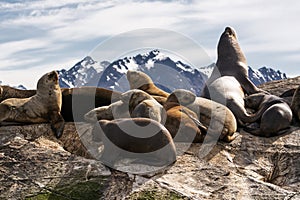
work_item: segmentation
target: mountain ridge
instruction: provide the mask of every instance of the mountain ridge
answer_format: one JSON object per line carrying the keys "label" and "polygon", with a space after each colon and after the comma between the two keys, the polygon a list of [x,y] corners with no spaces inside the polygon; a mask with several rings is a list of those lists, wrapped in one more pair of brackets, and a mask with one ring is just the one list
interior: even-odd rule
{"label": "mountain ridge", "polygon": [[[179,60],[175,61],[168,56],[158,50],[153,50],[146,53],[140,54],[133,56],[121,58],[112,62],[104,61],[99,62],[94,60],[89,56],[76,63],[73,67],[68,70],[63,69],[59,71],[60,77],[60,87],[96,86],[114,90],[125,91],[130,88],[126,79],[126,74],[127,70],[137,70],[142,71],[149,75],[153,80],[162,89],[169,91],[179,88],[188,89],[197,94],[200,95],[205,82],[210,75],[216,63],[213,63],[204,67],[194,68],[190,66],[183,61]],[[256,70],[249,66],[248,69],[249,79],[256,85],[260,85],[269,81],[286,79],[287,78],[286,74],[272,68],[264,66]]]}

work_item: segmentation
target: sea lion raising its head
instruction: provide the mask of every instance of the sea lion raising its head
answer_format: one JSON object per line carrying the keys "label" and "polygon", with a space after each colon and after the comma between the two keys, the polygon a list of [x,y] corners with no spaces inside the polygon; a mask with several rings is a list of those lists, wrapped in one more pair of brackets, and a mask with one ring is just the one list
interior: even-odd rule
{"label": "sea lion raising its head", "polygon": [[62,97],[61,92],[58,81],[58,75],[56,71],[52,71],[44,75],[38,80],[36,94],[28,98],[12,98],[4,100],[0,104],[0,121],[6,121],[22,123],[42,123],[49,122],[51,123],[51,127],[55,133],[56,137],[60,137],[63,131],[64,124],[64,120],[61,114]]}
{"label": "sea lion raising its head", "polygon": [[202,96],[210,99],[209,91],[207,87],[215,80],[221,76],[232,76],[236,78],[236,79],[241,85],[243,89],[246,94],[251,94],[263,91],[254,85],[251,81],[248,76],[248,67],[247,63],[246,58],[238,42],[237,35],[234,29],[230,27],[226,27],[220,38],[217,49],[218,49],[218,57],[216,65],[210,77],[207,81],[204,89],[202,93]]}

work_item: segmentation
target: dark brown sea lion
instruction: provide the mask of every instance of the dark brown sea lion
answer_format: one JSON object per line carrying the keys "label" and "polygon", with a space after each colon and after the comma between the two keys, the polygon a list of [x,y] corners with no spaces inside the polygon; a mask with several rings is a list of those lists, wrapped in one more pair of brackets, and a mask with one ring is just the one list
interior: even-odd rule
{"label": "dark brown sea lion", "polygon": [[218,49],[218,57],[216,65],[210,77],[207,81],[201,96],[210,99],[209,89],[208,86],[215,80],[221,76],[234,76],[241,85],[243,89],[246,94],[252,94],[262,91],[254,85],[251,81],[248,76],[248,67],[247,63],[246,58],[238,42],[237,36],[235,30],[230,27],[226,27],[220,38],[217,49]]}
{"label": "dark brown sea lion", "polygon": [[150,77],[146,74],[140,71],[127,70],[127,79],[129,83],[130,87],[130,89],[139,89],[144,91],[151,95],[164,97],[168,97],[169,93],[166,92],[160,89],[155,85]]}
{"label": "dark brown sea lion", "polygon": [[100,135],[104,145],[104,149],[100,160],[105,164],[109,166],[114,166],[115,162],[123,158],[135,158],[146,164],[156,166],[166,166],[176,161],[176,149],[169,131],[161,124],[153,120],[146,118],[124,118],[111,121],[105,120],[100,120],[99,122],[100,128],[97,129]]}
{"label": "dark brown sea lion", "polygon": [[30,97],[26,98],[10,98],[5,100],[0,103],[0,122],[5,121],[23,123],[41,123],[50,122],[53,130],[58,138],[60,137],[63,131],[64,125],[64,120],[61,115],[61,111],[62,99],[61,92],[58,81],[58,75],[56,71],[52,71],[44,75],[38,80],[36,94]]}
{"label": "dark brown sea lion", "polygon": [[103,88],[93,87],[81,87],[77,88],[66,88],[62,89],[62,110],[61,112],[66,122],[67,121],[84,121],[84,115],[91,110],[95,108],[103,106],[107,106],[116,101],[120,99],[121,93]]}
{"label": "dark brown sea lion", "polygon": [[253,128],[247,127],[244,129],[254,135],[260,136],[267,137],[275,136],[281,134],[285,131],[290,128],[290,125],[292,121],[293,116],[292,115],[292,111],[289,106],[285,101],[285,100],[281,98],[274,95],[268,95],[261,93],[257,93],[246,97],[245,102],[246,106],[252,109],[259,110],[265,110],[261,116],[259,126],[259,128]]}
{"label": "dark brown sea lion", "polygon": [[[187,90],[181,89],[177,89],[172,92],[168,98],[168,101],[176,101],[177,98],[179,103],[183,106],[185,106],[198,115],[196,116],[202,124],[208,129],[210,134],[220,134],[220,139],[229,142],[236,138],[232,135],[237,131],[237,125],[236,120],[232,112],[225,106],[221,104],[205,98],[198,97],[193,93]],[[211,136],[208,137],[213,137],[213,135]]]}
{"label": "dark brown sea lion", "polygon": [[36,90],[22,90],[18,89],[5,85],[1,85],[0,88],[0,102],[1,102],[6,99],[11,98],[27,98],[32,96],[36,94]]}

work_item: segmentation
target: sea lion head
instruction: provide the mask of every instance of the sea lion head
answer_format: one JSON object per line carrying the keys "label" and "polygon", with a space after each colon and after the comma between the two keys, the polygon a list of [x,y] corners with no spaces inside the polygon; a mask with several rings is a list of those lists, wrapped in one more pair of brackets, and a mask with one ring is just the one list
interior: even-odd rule
{"label": "sea lion head", "polygon": [[153,84],[153,82],[151,78],[146,74],[140,71],[128,70],[127,73],[127,78],[130,85],[130,89],[136,89],[140,88],[145,85],[149,84]]}
{"label": "sea lion head", "polygon": [[[230,61],[236,62],[240,61],[241,62],[246,63],[246,59],[244,54],[242,51],[238,42],[238,40],[236,32],[232,27],[226,27],[220,38],[218,45],[218,57],[217,66],[219,66],[218,63],[220,60],[227,63],[229,60]],[[230,63],[231,65],[231,62],[228,63],[229,64]]]}
{"label": "sea lion head", "polygon": [[47,88],[53,88],[54,85],[58,85],[58,73],[56,71],[52,71],[50,72],[45,74],[38,80],[37,89],[38,90],[46,89]]}
{"label": "sea lion head", "polygon": [[185,106],[190,104],[194,102],[196,98],[196,95],[190,91],[182,89],[176,89],[171,93],[167,99],[167,102],[172,102],[179,103],[181,105]]}

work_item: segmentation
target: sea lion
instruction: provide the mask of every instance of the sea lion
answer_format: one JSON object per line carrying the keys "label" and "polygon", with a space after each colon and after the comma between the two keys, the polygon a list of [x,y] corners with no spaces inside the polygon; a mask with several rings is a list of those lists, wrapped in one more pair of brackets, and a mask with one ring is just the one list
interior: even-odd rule
{"label": "sea lion", "polygon": [[100,160],[105,164],[109,166],[114,166],[115,162],[123,158],[135,158],[146,164],[156,166],[162,166],[171,164],[176,161],[176,149],[169,131],[161,124],[151,119],[145,118],[124,118],[111,121],[105,120],[100,120],[99,123],[100,126],[97,130],[101,136],[104,145],[104,149]]}
{"label": "sea lion", "polygon": [[123,101],[119,100],[119,101],[112,103],[108,106],[102,106],[91,110],[84,115],[84,119],[88,122],[92,122],[90,123],[96,122],[99,120],[110,120],[122,118],[130,118],[130,116],[128,104],[124,103]]}
{"label": "sea lion", "polygon": [[174,102],[168,101],[164,104],[164,107],[166,111],[166,119],[165,126],[172,136],[175,142],[188,142],[188,143],[192,142],[194,143],[203,142],[204,137],[204,133],[207,132],[206,127],[202,126],[197,117],[196,113],[185,107],[180,105],[178,102]]}
{"label": "sea lion", "polygon": [[150,77],[146,74],[140,71],[127,70],[127,79],[129,83],[130,87],[130,89],[139,89],[144,91],[151,95],[166,97],[170,94],[160,89],[155,85]]}
{"label": "sea lion", "polygon": [[291,108],[298,121],[300,121],[300,86],[294,91],[291,104]]}
{"label": "sea lion", "polygon": [[141,102],[135,107],[131,114],[131,117],[136,118],[141,118],[141,117],[145,118],[149,118],[161,123],[164,123],[165,118],[164,120],[163,116],[165,115],[165,111],[162,105],[159,104],[156,100],[152,100],[148,99]]}
{"label": "sea lion", "polygon": [[[89,87],[67,88],[61,88],[62,98],[62,103],[61,114],[66,122],[80,121],[84,121],[84,114],[91,110],[91,109],[96,108],[102,106],[107,106],[114,102],[118,100],[121,94],[120,92],[110,90],[103,88],[93,87]],[[0,86],[1,93],[0,94],[0,102],[6,99],[11,98],[27,98],[32,96],[36,94],[36,90],[21,90],[8,86]],[[73,114],[75,116],[75,120],[74,118]]]}
{"label": "sea lion", "polygon": [[[260,110],[265,110],[261,116],[259,126],[259,128],[254,129],[249,127],[245,127],[244,129],[254,135],[259,136],[269,137],[281,134],[285,130],[289,129],[292,121],[293,116],[292,115],[292,111],[289,106],[285,101],[285,100],[281,98],[274,95],[267,95],[263,93],[258,93],[247,96],[245,99],[245,105],[251,109]],[[267,107],[267,109],[263,108]]]}
{"label": "sea lion", "polygon": [[41,123],[50,122],[52,130],[54,131],[57,138],[61,137],[63,131],[64,125],[64,120],[60,113],[61,111],[62,98],[60,89],[58,81],[58,74],[55,70],[42,76],[38,81],[36,94],[31,97],[27,98],[10,98],[5,100],[0,103],[0,122],[5,121],[9,121],[23,123]]}
{"label": "sea lion", "polygon": [[32,96],[36,94],[36,90],[24,90],[18,89],[5,85],[1,85],[0,88],[0,102],[1,102],[6,99],[11,98],[27,98]]}
{"label": "sea lion", "polygon": [[159,122],[163,121],[161,117],[162,116],[163,108],[152,96],[145,92],[141,90],[137,89],[127,91],[120,96],[120,100],[108,106],[104,106],[93,109],[84,115],[86,121],[93,122],[103,119],[109,120],[122,118],[139,117],[145,117],[153,119]]}
{"label": "sea lion", "polygon": [[220,139],[229,142],[236,138],[232,135],[237,131],[237,123],[235,118],[232,112],[225,106],[221,104],[205,98],[198,97],[193,93],[187,90],[181,89],[177,89],[172,92],[168,98],[167,102],[172,102],[177,100],[181,105],[186,107],[195,113],[196,113],[197,117],[202,124],[207,128],[209,137],[213,137],[221,132]]}
{"label": "sea lion", "polygon": [[201,96],[210,99],[209,91],[208,86],[214,81],[221,76],[232,76],[236,78],[236,79],[241,85],[243,89],[246,94],[252,94],[263,91],[254,85],[251,81],[248,76],[248,67],[247,63],[246,58],[238,42],[237,36],[235,30],[230,27],[226,27],[220,38],[217,49],[218,53],[218,57],[217,60],[216,65],[210,77],[207,81],[204,88]]}

